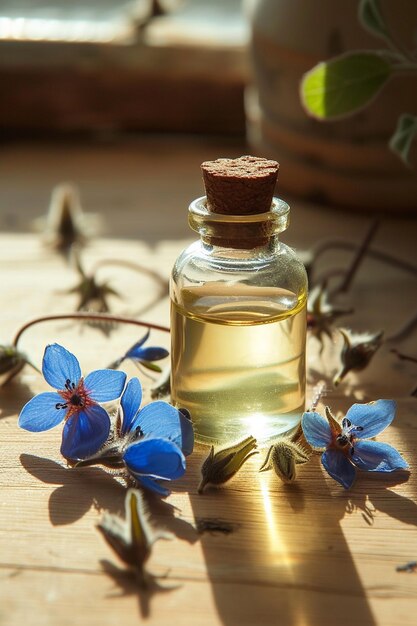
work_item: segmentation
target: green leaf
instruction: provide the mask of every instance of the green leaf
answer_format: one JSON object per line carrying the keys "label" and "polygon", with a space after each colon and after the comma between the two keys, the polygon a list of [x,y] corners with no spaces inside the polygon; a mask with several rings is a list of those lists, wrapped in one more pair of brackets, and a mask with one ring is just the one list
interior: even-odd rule
{"label": "green leaf", "polygon": [[359,20],[363,27],[372,34],[385,39],[390,39],[390,37],[388,29],[380,11],[379,0],[361,0],[359,4],[358,14]]}
{"label": "green leaf", "polygon": [[352,114],[369,103],[376,95],[390,77],[392,69],[390,64],[379,55],[369,52],[356,52],[344,54],[327,62],[321,63],[305,74],[302,80],[300,90],[301,99],[307,113],[320,120],[328,120]]}
{"label": "green leaf", "polygon": [[409,159],[409,153],[413,141],[417,135],[417,117],[409,114],[404,114],[399,117],[396,129],[390,140],[389,145],[390,149],[400,157],[406,165],[411,166]]}
{"label": "green leaf", "polygon": [[162,372],[161,367],[160,367],[154,363],[146,360],[140,359],[139,362],[141,365],[150,370],[156,372],[160,373]]}

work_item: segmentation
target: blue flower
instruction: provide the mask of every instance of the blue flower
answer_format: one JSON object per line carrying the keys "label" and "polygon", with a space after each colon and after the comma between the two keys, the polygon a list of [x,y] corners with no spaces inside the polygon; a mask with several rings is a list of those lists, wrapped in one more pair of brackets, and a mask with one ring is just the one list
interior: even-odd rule
{"label": "blue flower", "polygon": [[159,347],[143,347],[143,344],[148,340],[150,333],[149,329],[146,334],[136,343],[121,357],[115,361],[109,366],[112,368],[117,368],[124,360],[129,359],[136,363],[141,364],[149,369],[160,372],[161,368],[153,364],[153,362],[163,359],[168,356],[169,352],[165,348]]}
{"label": "blue flower", "polygon": [[122,396],[120,408],[117,416],[114,437],[95,455],[81,462],[77,466],[101,464],[114,469],[124,469],[140,485],[163,496],[169,495],[169,491],[157,481],[170,481],[183,475],[186,467],[185,456],[192,452],[194,441],[193,427],[187,411],[177,409],[163,401],[155,401],[140,409],[142,398],[142,389],[138,378],[132,378],[127,384]]}
{"label": "blue flower", "polygon": [[126,379],[126,373],[106,369],[93,371],[85,379],[81,377],[81,369],[76,357],[59,344],[53,344],[46,347],[43,358],[42,369],[45,380],[58,391],[38,394],[23,407],[19,416],[19,427],[32,432],[38,432],[48,430],[65,421],[62,437],[61,452],[64,457],[71,459],[82,459],[97,452],[107,439],[110,431],[110,420],[108,414],[98,403],[113,400],[121,395]]}
{"label": "blue flower", "polygon": [[322,463],[327,472],[346,489],[351,488],[356,476],[356,468],[372,472],[392,472],[399,469],[408,469],[408,464],[396,449],[385,443],[364,440],[374,437],[382,432],[392,421],[395,415],[396,405],[393,400],[380,400],[366,404],[353,404],[340,424],[334,417],[326,406],[326,419],[316,412],[305,412],[302,418],[302,429],[307,442],[315,449],[321,450],[325,449],[321,457]]}
{"label": "blue flower", "polygon": [[156,480],[171,480],[182,476],[185,471],[185,456],[193,452],[194,436],[191,420],[171,405],[163,401],[156,401],[149,404],[140,409],[142,394],[141,384],[137,378],[132,378],[127,385],[121,399],[122,422],[119,429],[120,437],[125,439],[125,445],[122,455],[123,460],[128,471],[136,481],[145,487],[162,495],[168,495],[169,491],[164,487],[158,484]]}

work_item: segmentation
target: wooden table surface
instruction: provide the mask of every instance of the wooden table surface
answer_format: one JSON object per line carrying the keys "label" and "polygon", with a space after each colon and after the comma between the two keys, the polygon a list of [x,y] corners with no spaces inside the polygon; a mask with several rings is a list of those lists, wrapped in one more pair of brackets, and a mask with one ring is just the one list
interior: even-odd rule
{"label": "wooden table surface", "polygon": [[[398,572],[395,567],[417,559],[417,481],[415,472],[417,437],[417,399],[409,395],[417,379],[417,365],[399,360],[389,351],[394,347],[416,356],[416,331],[401,341],[383,345],[367,371],[350,375],[337,391],[329,390],[325,401],[336,411],[345,411],[353,403],[385,397],[397,399],[397,416],[392,426],[378,438],[397,447],[410,463],[411,476],[384,478],[362,476],[348,492],[323,473],[318,456],[299,470],[299,478],[292,486],[283,485],[273,473],[258,473],[264,451],[254,457],[231,482],[221,488],[208,488],[204,495],[197,495],[200,467],[208,449],[198,447],[188,461],[186,476],[172,484],[172,494],[164,501],[147,497],[153,524],[172,532],[173,540],[156,543],[148,568],[157,575],[167,573],[169,590],[138,594],[135,582],[120,574],[110,576],[115,567],[123,567],[95,527],[104,510],[123,513],[124,490],[122,483],[100,468],[67,469],[59,453],[61,427],[37,435],[17,429],[17,414],[32,394],[49,389],[42,377],[27,366],[15,381],[0,389],[1,465],[0,584],[0,625],[131,625],[146,621],[153,626],[180,625],[281,626],[415,626],[417,611],[417,574]],[[63,293],[77,283],[77,274],[63,257],[44,247],[38,235],[21,232],[5,232],[0,235],[0,343],[9,343],[22,323],[40,314],[72,312],[77,297]],[[346,299],[356,308],[356,316],[342,321],[358,330],[385,330],[388,337],[416,310],[416,278],[368,258]],[[39,367],[45,345],[57,340],[77,355],[85,372],[103,366],[138,339],[138,329],[132,326],[118,327],[107,336],[98,329],[70,322],[41,324],[23,334],[21,346]],[[117,238],[97,238],[85,250],[82,258],[87,271],[97,260],[112,258],[136,260],[168,277],[172,263],[184,244],[181,231],[170,231],[169,219],[160,221],[160,240],[153,237],[158,227],[152,219],[152,193],[148,195],[144,238],[122,238],[117,215],[113,216]],[[302,249],[325,236],[341,236],[356,242],[364,233],[371,218],[293,202],[293,224],[284,241]],[[117,266],[100,269],[100,275],[123,294],[123,299],[111,299],[112,310],[149,321],[169,323],[168,297],[153,303],[157,288],[150,278]],[[373,245],[415,263],[415,221],[385,217]],[[308,342],[309,395],[315,382],[334,373],[339,345],[328,343],[320,361],[314,337]],[[219,518],[235,525],[232,534],[196,533],[199,518]],[[14,154],[9,166],[6,196],[0,194],[2,207],[13,202],[12,185],[22,159]],[[197,170],[202,150],[184,148]],[[50,182],[45,169],[36,192],[40,198]],[[152,333],[153,342],[169,346],[168,333]],[[180,206],[171,223],[186,222],[186,207]],[[351,255],[345,252],[326,256],[344,265]],[[49,150],[45,161],[56,167],[57,160]],[[130,189],[134,188],[133,158],[146,162],[132,155]],[[195,179],[185,177],[191,187],[198,187],[198,170]],[[161,189],[154,188],[156,205],[161,202]],[[134,376],[138,371],[128,363],[125,371]],[[133,221],[125,214],[126,233]],[[38,156],[35,167],[42,168],[42,155]],[[146,388],[151,382],[142,376]]]}

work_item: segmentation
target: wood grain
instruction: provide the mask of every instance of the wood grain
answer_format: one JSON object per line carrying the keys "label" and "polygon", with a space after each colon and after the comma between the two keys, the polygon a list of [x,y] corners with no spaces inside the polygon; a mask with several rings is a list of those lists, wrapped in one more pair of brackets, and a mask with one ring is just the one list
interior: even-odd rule
{"label": "wood grain", "polygon": [[[264,451],[254,457],[230,483],[222,488],[208,488],[203,496],[196,495],[200,466],[208,450],[199,447],[189,460],[186,476],[173,485],[173,493],[164,503],[146,496],[153,523],[173,533],[173,540],[157,542],[148,567],[156,574],[169,574],[163,584],[174,588],[140,595],[95,527],[103,510],[123,512],[124,487],[116,478],[97,468],[67,469],[59,457],[60,427],[36,435],[17,429],[17,416],[25,400],[48,387],[40,375],[26,367],[18,379],[0,390],[1,465],[0,584],[0,623],[8,626],[133,625],[146,619],[151,625],[254,626],[414,626],[417,607],[417,575],[397,572],[395,567],[417,558],[417,483],[415,473],[417,438],[417,400],[408,395],[417,375],[414,364],[398,361],[384,345],[369,368],[362,375],[350,375],[337,392],[330,392],[325,400],[336,411],[344,411],[352,402],[394,396],[399,406],[394,424],[378,438],[397,447],[410,463],[412,474],[385,478],[361,476],[352,490],[347,493],[321,471],[319,457],[300,469],[298,482],[286,487],[272,473],[258,474]],[[1,342],[7,344],[22,323],[34,315],[73,310],[77,298],[61,293],[76,282],[77,275],[64,259],[43,247],[38,236],[21,233],[0,235]],[[349,297],[358,311],[354,323],[360,330],[385,327],[389,333],[412,312],[415,301],[415,279],[367,260]],[[39,366],[45,343],[58,340],[78,355],[84,371],[103,366],[137,339],[138,331],[132,327],[117,330],[108,337],[94,329],[64,323],[39,325],[22,336],[22,346]],[[168,240],[151,247],[144,241],[98,238],[84,252],[84,262],[88,268],[99,258],[140,259],[166,276],[184,242]],[[359,236],[368,219],[297,205],[293,241],[302,248],[317,234]],[[117,268],[102,268],[103,276],[123,293],[124,299],[111,301],[115,312],[136,313],[152,298],[154,286],[149,278]],[[414,256],[412,221],[390,221],[382,227],[375,244],[413,262]],[[337,346],[328,343],[321,363],[313,339],[309,344],[309,391],[319,375],[313,372],[321,368],[328,377],[334,371]],[[197,518],[221,518],[236,525],[232,534],[197,534]],[[160,323],[168,322],[168,302],[166,298],[145,313],[143,318]],[[396,347],[415,354],[416,339],[414,334]],[[168,344],[167,334],[153,334],[155,341]],[[185,207],[172,218],[185,220]],[[350,255],[346,252],[333,257],[344,262]],[[128,364],[128,375],[137,371]]]}

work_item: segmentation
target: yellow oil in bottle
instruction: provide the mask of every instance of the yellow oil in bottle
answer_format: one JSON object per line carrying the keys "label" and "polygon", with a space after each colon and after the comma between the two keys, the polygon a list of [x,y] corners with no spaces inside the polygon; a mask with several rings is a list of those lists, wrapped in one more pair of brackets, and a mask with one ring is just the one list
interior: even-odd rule
{"label": "yellow oil in bottle", "polygon": [[187,408],[191,413],[198,439],[202,441],[224,443],[230,440],[239,440],[250,434],[257,438],[260,443],[265,443],[279,435],[291,431],[299,423],[305,402],[305,359],[306,313],[305,300],[284,289],[252,287],[240,284],[226,288],[224,283],[212,284],[182,289],[179,300],[181,305],[172,302],[171,323],[172,349],[172,401],[176,406]]}

